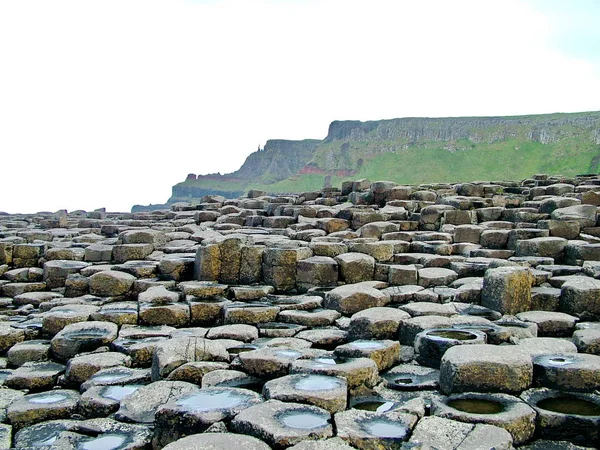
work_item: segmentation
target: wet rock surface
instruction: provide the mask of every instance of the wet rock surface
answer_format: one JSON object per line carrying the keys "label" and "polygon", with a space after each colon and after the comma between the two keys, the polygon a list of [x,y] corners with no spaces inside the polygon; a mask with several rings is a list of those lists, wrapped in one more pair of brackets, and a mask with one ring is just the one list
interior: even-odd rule
{"label": "wet rock surface", "polygon": [[76,212],[65,214],[0,215],[0,448],[112,449],[273,448],[315,449],[434,448],[442,449],[589,448],[600,447],[600,226],[593,193],[600,192],[600,176],[590,175],[568,178],[539,175],[524,181],[410,186],[361,180],[338,190],[276,196],[255,191],[250,198],[230,199],[209,195],[198,204],[176,204],[169,210],[136,213]]}

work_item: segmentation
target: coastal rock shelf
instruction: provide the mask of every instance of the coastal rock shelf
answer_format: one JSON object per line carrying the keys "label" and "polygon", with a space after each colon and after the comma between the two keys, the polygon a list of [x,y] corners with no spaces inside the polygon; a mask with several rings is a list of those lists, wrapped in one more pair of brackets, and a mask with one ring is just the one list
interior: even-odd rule
{"label": "coastal rock shelf", "polygon": [[66,211],[0,215],[0,448],[131,449],[245,448],[250,449],[487,449],[594,448],[600,446],[600,177],[592,174],[570,178],[540,175],[518,182],[486,182],[405,186],[385,181],[359,180],[321,191],[275,196],[253,190],[239,200],[207,195],[200,204],[176,203],[169,210],[129,213]]}

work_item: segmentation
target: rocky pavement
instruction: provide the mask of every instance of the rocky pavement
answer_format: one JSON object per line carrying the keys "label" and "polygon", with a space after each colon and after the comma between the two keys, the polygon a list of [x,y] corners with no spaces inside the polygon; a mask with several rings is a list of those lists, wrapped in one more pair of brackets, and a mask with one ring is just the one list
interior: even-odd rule
{"label": "rocky pavement", "polygon": [[168,210],[132,213],[66,211],[8,215],[0,213],[0,448],[107,449],[269,449],[572,449],[600,446],[600,177],[592,174],[569,178],[539,174],[520,182],[487,182],[401,186],[396,183],[359,180],[317,192],[272,196],[255,190],[236,200],[207,195],[199,204],[177,203]]}

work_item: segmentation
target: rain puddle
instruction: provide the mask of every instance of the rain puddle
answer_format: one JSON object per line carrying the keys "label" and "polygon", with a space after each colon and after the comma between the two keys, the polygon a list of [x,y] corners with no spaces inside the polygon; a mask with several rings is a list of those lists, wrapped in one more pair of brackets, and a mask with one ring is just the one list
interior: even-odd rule
{"label": "rain puddle", "polygon": [[292,412],[284,413],[279,419],[281,423],[291,428],[302,429],[311,429],[326,426],[328,423],[328,417],[322,414],[319,414],[308,411],[294,411]]}
{"label": "rain puddle", "polygon": [[275,352],[277,355],[286,357],[295,358],[300,357],[302,354],[299,352],[291,350],[283,350]]}
{"label": "rain puddle", "polygon": [[40,394],[35,394],[27,399],[29,403],[38,404],[48,404],[57,403],[65,400],[69,397],[67,395],[60,393],[42,393]]}
{"label": "rain puddle", "polygon": [[127,435],[118,434],[112,433],[114,434],[106,434],[102,436],[92,440],[85,442],[81,443],[78,447],[78,449],[83,450],[115,450],[121,447],[127,440]]}
{"label": "rain puddle", "polygon": [[402,439],[407,435],[407,431],[406,427],[400,424],[391,421],[385,420],[375,420],[371,421],[365,422],[361,426],[371,435],[382,438],[397,438]]}
{"label": "rain puddle", "polygon": [[141,385],[127,385],[125,386],[110,386],[103,390],[102,395],[103,397],[117,401],[121,400],[125,397],[131,394],[141,387]]}
{"label": "rain puddle", "polygon": [[546,410],[559,413],[586,416],[600,416],[600,405],[591,401],[576,397],[569,397],[565,396],[563,397],[557,397],[544,399],[538,402],[536,406]]}
{"label": "rain puddle", "polygon": [[394,407],[395,403],[393,402],[382,401],[374,400],[364,401],[357,403],[352,407],[356,409],[370,411],[380,413],[386,412],[390,410]]}
{"label": "rain puddle", "polygon": [[232,347],[227,350],[231,354],[238,354],[258,349],[258,347],[253,345],[244,345],[246,346],[242,346]]}
{"label": "rain puddle", "polygon": [[297,389],[308,391],[328,390],[338,388],[343,384],[339,380],[325,376],[313,375],[309,375],[296,382],[294,386]]}
{"label": "rain puddle", "polygon": [[496,414],[502,412],[505,408],[503,404],[499,402],[490,400],[470,398],[465,399],[456,399],[448,402],[448,406],[463,412],[474,414]]}
{"label": "rain puddle", "polygon": [[271,323],[266,323],[257,325],[259,329],[289,329],[300,328],[299,326],[294,324],[278,323],[273,322]]}
{"label": "rain puddle", "polygon": [[575,358],[569,357],[551,357],[547,359],[547,362],[553,365],[559,365],[557,366],[572,364],[575,360]]}
{"label": "rain puddle", "polygon": [[379,349],[384,347],[384,345],[380,343],[368,341],[355,341],[351,343],[353,347],[364,350],[370,350]]}
{"label": "rain puddle", "polygon": [[127,378],[131,376],[131,371],[126,369],[116,369],[116,370],[92,376],[90,380],[94,382],[101,383],[111,382],[121,380]]}
{"label": "rain puddle", "polygon": [[343,364],[349,361],[345,358],[335,357],[328,358],[330,357],[323,357],[321,358],[316,358],[312,361],[316,364],[323,365],[330,365]]}
{"label": "rain puddle", "polygon": [[438,337],[438,338],[456,340],[472,340],[478,337],[474,334],[467,331],[453,330],[439,330],[435,331],[427,332],[427,336]]}
{"label": "rain puddle", "polygon": [[83,330],[81,331],[76,331],[71,333],[67,333],[64,337],[70,340],[91,340],[104,338],[107,334],[107,332],[103,330]]}
{"label": "rain puddle", "polygon": [[218,391],[214,392],[201,392],[186,396],[176,401],[177,405],[196,411],[204,411],[217,410],[231,408],[244,404],[247,400],[247,397],[234,392],[224,391]]}

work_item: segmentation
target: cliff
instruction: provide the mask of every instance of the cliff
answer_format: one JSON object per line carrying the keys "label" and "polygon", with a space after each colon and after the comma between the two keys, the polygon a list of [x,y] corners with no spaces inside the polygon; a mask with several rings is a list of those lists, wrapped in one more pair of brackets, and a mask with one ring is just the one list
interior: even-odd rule
{"label": "cliff", "polygon": [[260,189],[271,193],[303,191],[322,188],[327,182],[336,185],[342,181],[355,178],[384,179],[408,184],[433,182],[472,181],[478,179],[522,179],[533,173],[561,174],[571,176],[580,173],[598,172],[600,162],[600,111],[592,112],[500,117],[412,118],[406,118],[372,121],[335,121],[330,124],[327,136],[322,140],[268,140],[264,148],[249,155],[240,169],[230,174],[192,175],[174,187],[169,203],[177,201],[194,201],[208,194],[216,194],[231,198],[240,196],[249,189]]}

